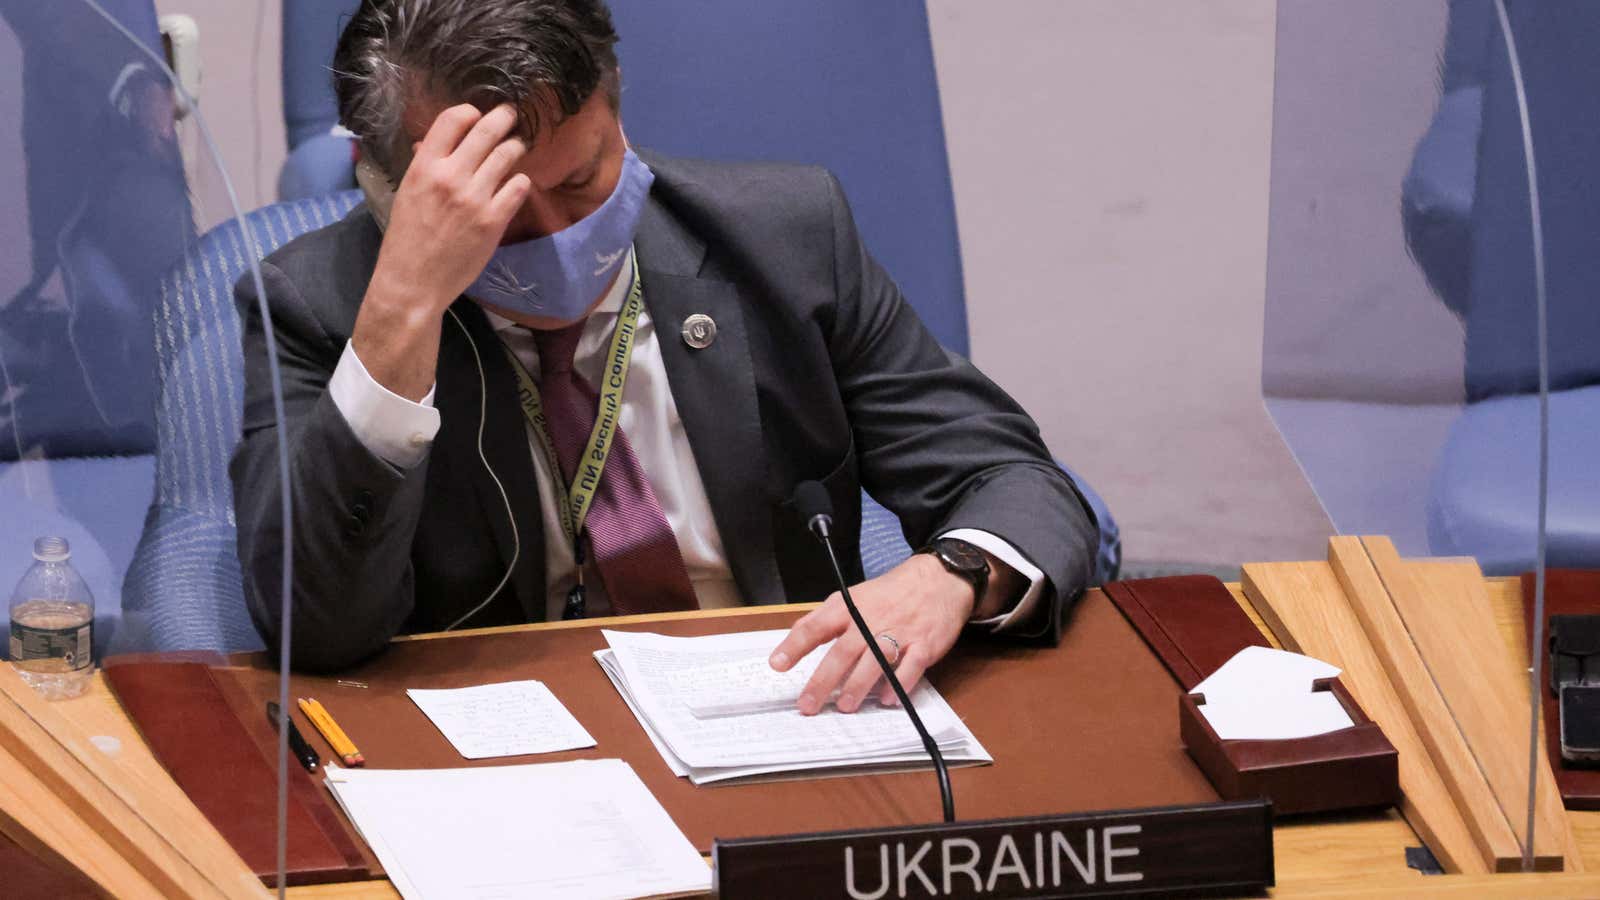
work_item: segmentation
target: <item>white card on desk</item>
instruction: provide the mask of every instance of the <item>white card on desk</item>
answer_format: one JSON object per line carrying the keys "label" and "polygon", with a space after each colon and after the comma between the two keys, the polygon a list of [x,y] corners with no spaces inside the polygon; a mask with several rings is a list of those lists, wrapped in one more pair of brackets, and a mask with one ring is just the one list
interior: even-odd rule
{"label": "white card on desk", "polygon": [[411,689],[406,692],[465,759],[476,759],[552,752],[596,746],[596,742],[542,682],[527,680],[455,689]]}
{"label": "white card on desk", "polygon": [[1221,740],[1278,740],[1310,737],[1353,726],[1353,721],[1336,696],[1328,691],[1317,691],[1296,695],[1282,694],[1211,700],[1198,707]]}
{"label": "white card on desk", "polygon": [[1221,740],[1275,740],[1308,737],[1353,726],[1353,721],[1333,692],[1313,690],[1316,680],[1337,677],[1341,669],[1318,659],[1272,648],[1253,646],[1240,651],[1190,691],[1205,697],[1199,709]]}
{"label": "white card on desk", "polygon": [[1209,703],[1213,694],[1221,696],[1257,696],[1276,693],[1302,693],[1310,691],[1314,680],[1337,677],[1341,672],[1339,668],[1323,661],[1296,653],[1267,647],[1251,646],[1240,651],[1192,689],[1191,693],[1205,694]]}

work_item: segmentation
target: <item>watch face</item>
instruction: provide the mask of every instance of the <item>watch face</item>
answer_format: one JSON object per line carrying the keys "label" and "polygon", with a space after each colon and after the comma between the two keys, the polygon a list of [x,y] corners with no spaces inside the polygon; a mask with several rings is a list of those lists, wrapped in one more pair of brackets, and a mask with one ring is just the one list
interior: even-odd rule
{"label": "watch face", "polygon": [[937,542],[938,550],[948,563],[960,570],[970,572],[978,572],[986,569],[987,561],[980,550],[967,542],[953,539],[947,539]]}

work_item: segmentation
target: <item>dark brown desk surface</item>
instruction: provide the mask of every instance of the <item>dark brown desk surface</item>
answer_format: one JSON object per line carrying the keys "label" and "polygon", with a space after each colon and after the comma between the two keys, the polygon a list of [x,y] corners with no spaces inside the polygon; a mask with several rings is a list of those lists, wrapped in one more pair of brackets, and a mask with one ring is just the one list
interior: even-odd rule
{"label": "dark brown desk surface", "polygon": [[[1434,894],[1456,897],[1600,897],[1600,876],[1560,874],[1422,877],[1404,867],[1402,848],[1418,843],[1410,828],[1393,810],[1383,813],[1357,816],[1317,817],[1279,824],[1273,831],[1279,883],[1272,897],[1383,897]],[[179,802],[183,797],[143,744],[121,707],[98,674],[90,690],[83,697],[61,702],[60,708],[91,733],[119,740],[123,759]],[[1527,663],[1520,593],[1515,579],[1486,579],[1509,654],[1522,666]],[[289,896],[305,900],[399,900],[386,880],[291,888]],[[664,631],[676,622],[702,618],[729,620],[729,629],[755,627],[757,621],[779,613],[750,608],[727,611],[669,614],[645,625],[642,618],[613,620],[610,625]],[[1600,812],[1571,813],[1590,871],[1600,871]],[[964,816],[978,814],[971,805],[982,800],[961,789],[978,770],[958,770],[958,811]],[[973,718],[974,728],[1000,762],[986,772],[998,772],[1011,762],[978,719]],[[647,783],[666,775],[664,766],[651,775],[651,765],[661,766],[652,747],[644,759],[629,757]],[[569,630],[573,623],[554,623],[497,629],[501,633]],[[456,641],[457,635],[410,638],[398,643]],[[924,785],[926,810],[936,811],[936,792],[931,784]],[[936,676],[936,682],[953,698],[960,688],[947,677]],[[596,723],[585,719],[586,724],[607,749]],[[1037,651],[1001,651],[999,658]],[[320,687],[324,701],[334,695]],[[1071,699],[1059,693],[1054,702]],[[857,777],[843,783],[863,784]],[[1236,585],[1229,585],[1242,602]]]}
{"label": "dark brown desk surface", "polygon": [[[620,758],[628,761],[694,844],[707,853],[713,839],[938,821],[938,789],[929,771],[696,787],[671,773],[592,655],[606,645],[598,627],[476,635],[462,639],[397,642],[377,659],[344,677],[369,683],[369,689],[339,686],[333,678],[293,677],[291,694],[318,698],[362,751],[369,767],[402,769],[521,764],[583,758]],[[1218,797],[1181,747],[1177,731],[1179,687],[1106,598],[1097,591],[1080,604],[1063,645],[1033,648],[986,641],[965,642],[932,672],[933,682],[994,757],[996,764],[951,771],[959,816],[970,819],[1211,801]],[[473,761],[463,759],[404,692],[409,688],[451,688],[518,679],[542,680],[598,741],[590,750]],[[621,627],[677,635],[787,627],[799,614],[788,610],[734,617],[703,617]],[[252,666],[226,669],[258,707],[277,693],[275,674],[254,656]],[[296,709],[301,728],[311,735],[311,725]]]}

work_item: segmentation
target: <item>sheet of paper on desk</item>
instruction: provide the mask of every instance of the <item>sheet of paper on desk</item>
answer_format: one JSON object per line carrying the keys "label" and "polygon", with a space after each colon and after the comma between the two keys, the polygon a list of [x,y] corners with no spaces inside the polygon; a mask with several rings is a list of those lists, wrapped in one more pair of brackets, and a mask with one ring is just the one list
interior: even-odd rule
{"label": "sheet of paper on desk", "polygon": [[596,746],[596,742],[566,708],[541,681],[527,680],[483,685],[458,689],[411,689],[406,692],[465,759],[475,759],[552,752]]}
{"label": "sheet of paper on desk", "polygon": [[550,897],[619,898],[673,896],[710,890],[710,869],[631,768],[622,760],[580,760],[560,763],[445,770],[381,770],[329,768],[326,783],[384,867],[393,884],[405,899]]}
{"label": "sheet of paper on desk", "polygon": [[[772,698],[753,690],[755,711],[702,718],[695,714],[693,700],[706,695],[725,705],[732,696],[717,679],[729,671],[760,670],[750,661],[764,661],[786,632],[770,631],[685,638],[627,632],[604,632],[612,647],[595,655],[673,771],[698,783],[804,771],[833,774],[832,770],[921,765],[925,760],[919,738],[900,709],[870,705],[851,715],[828,709],[813,717],[802,716],[791,704],[769,709]],[[927,727],[951,763],[992,762],[992,758],[931,685],[924,683],[912,692],[912,700]]]}

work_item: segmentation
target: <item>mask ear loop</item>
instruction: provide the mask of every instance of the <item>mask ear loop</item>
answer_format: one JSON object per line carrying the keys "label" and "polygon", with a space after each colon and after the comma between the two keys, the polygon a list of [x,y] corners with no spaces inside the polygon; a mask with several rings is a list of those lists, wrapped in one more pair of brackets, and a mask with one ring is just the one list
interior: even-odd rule
{"label": "mask ear loop", "polygon": [[485,371],[479,351],[471,334],[453,309],[447,309],[448,314],[465,336],[474,358],[480,384],[480,412],[476,440],[476,446],[480,461],[494,483],[502,499],[513,537],[513,554],[500,581],[482,601],[443,630],[447,632],[455,629],[480,612],[497,596],[511,578],[520,556],[520,538],[514,512],[503,484],[486,457],[483,446],[483,438],[486,421],[486,401],[487,395]]}
{"label": "mask ear loop", "polygon": [[367,201],[369,210],[381,231],[386,231],[395,196],[396,189],[385,173],[367,156],[363,155],[355,164],[355,178]]}

